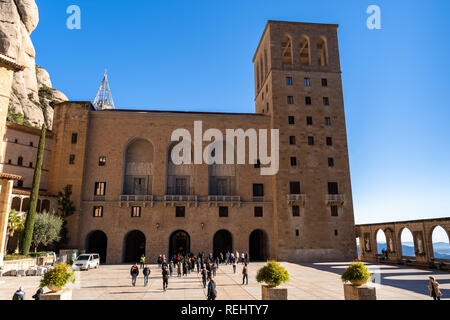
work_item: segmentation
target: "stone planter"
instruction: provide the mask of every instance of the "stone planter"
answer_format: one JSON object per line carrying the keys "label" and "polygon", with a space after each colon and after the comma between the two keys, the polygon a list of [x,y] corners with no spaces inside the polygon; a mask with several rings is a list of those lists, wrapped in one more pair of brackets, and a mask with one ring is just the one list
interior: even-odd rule
{"label": "stone planter", "polygon": [[63,291],[63,288],[49,284],[48,286],[47,284],[47,289],[48,287],[51,291],[51,293],[57,293],[61,291],[62,289]]}
{"label": "stone planter", "polygon": [[348,284],[344,284],[344,294],[345,300],[377,300],[376,292],[376,288],[372,287],[368,287],[367,285],[358,286],[351,284],[346,283]]}
{"label": "stone planter", "polygon": [[62,290],[58,291],[60,292],[52,292],[46,293],[41,295],[40,299],[42,300],[53,301],[68,300],[72,300],[72,290],[66,289]]}
{"label": "stone planter", "polygon": [[262,300],[287,300],[288,298],[288,292],[287,288],[281,288],[271,287],[267,285],[262,285]]}
{"label": "stone planter", "polygon": [[350,281],[353,286],[361,286],[366,284],[367,282],[367,280],[352,280]]}

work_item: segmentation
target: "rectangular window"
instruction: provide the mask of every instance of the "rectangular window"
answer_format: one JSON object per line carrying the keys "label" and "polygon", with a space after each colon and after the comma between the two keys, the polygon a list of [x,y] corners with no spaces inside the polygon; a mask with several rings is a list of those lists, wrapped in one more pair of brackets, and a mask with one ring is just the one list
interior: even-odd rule
{"label": "rectangular window", "polygon": [[262,100],[264,100],[264,92],[262,92]]}
{"label": "rectangular window", "polygon": [[300,230],[296,229],[296,236],[299,237],[299,231]]}
{"label": "rectangular window", "polygon": [[176,216],[177,218],[181,218],[185,217],[185,207],[183,206],[177,206],[176,209]]}
{"label": "rectangular window", "polygon": [[78,137],[77,133],[72,133],[72,137],[71,140],[72,144],[76,144],[77,143],[77,139]]}
{"label": "rectangular window", "polygon": [[293,166],[293,167],[297,166],[297,158],[295,157],[291,157],[290,160],[291,166]]}
{"label": "rectangular window", "polygon": [[185,178],[176,178],[175,181],[175,194],[178,195],[186,195],[187,193],[187,179]]}
{"label": "rectangular window", "polygon": [[328,86],[327,79],[326,78],[322,78],[322,85],[323,87],[327,87]]}
{"label": "rectangular window", "polygon": [[93,209],[93,217],[94,217],[98,218],[103,217],[103,206],[94,206]]}
{"label": "rectangular window", "polygon": [[290,145],[295,145],[296,141],[295,140],[295,136],[290,136],[289,139]]}
{"label": "rectangular window", "polygon": [[304,78],[304,86],[306,87],[310,87],[311,83],[310,82],[310,78]]}
{"label": "rectangular window", "polygon": [[292,77],[286,77],[286,85],[289,86],[293,85],[293,81]]}
{"label": "rectangular window", "polygon": [[131,216],[132,218],[141,217],[141,212],[142,208],[139,206],[133,206],[131,209]]}
{"label": "rectangular window", "polygon": [[333,206],[329,207],[331,208],[331,216],[336,217],[338,216],[338,206]]}
{"label": "rectangular window", "polygon": [[336,195],[339,194],[338,183],[336,182],[328,182],[328,194],[332,195]]}
{"label": "rectangular window", "polygon": [[288,119],[289,125],[294,125],[295,123],[295,117],[293,116],[289,116]]}
{"label": "rectangular window", "polygon": [[327,97],[323,97],[323,105],[325,106],[329,106],[329,98]]}
{"label": "rectangular window", "polygon": [[253,197],[263,197],[264,195],[264,185],[262,184],[253,184]]}
{"label": "rectangular window", "polygon": [[219,207],[219,217],[225,218],[223,217],[228,217],[228,207]]}
{"label": "rectangular window", "polygon": [[338,230],[334,230],[335,237],[336,236],[338,236]]}
{"label": "rectangular window", "polygon": [[292,206],[292,213],[294,217],[300,217],[300,210],[299,206]]}
{"label": "rectangular window", "polygon": [[308,138],[308,145],[313,146],[314,144],[314,137],[310,136]]}
{"label": "rectangular window", "polygon": [[33,168],[33,163],[31,161],[29,164],[29,168]]}
{"label": "rectangular window", "polygon": [[254,216],[257,217],[263,217],[263,207],[254,207]]}
{"label": "rectangular window", "polygon": [[328,166],[330,167],[334,167],[334,158],[328,158]]}
{"label": "rectangular window", "polygon": [[101,166],[106,166],[106,156],[100,156],[99,159],[98,165]]}
{"label": "rectangular window", "polygon": [[333,145],[332,138],[333,137],[326,137],[326,142],[327,146],[332,146]]}
{"label": "rectangular window", "polygon": [[310,116],[308,116],[306,120],[308,120],[306,122],[308,123],[306,124],[310,126],[313,125],[313,118]]}
{"label": "rectangular window", "polygon": [[17,184],[18,187],[23,187],[23,181],[21,180],[19,180]]}
{"label": "rectangular window", "polygon": [[294,104],[294,97],[292,96],[288,96],[287,99],[287,104]]}
{"label": "rectangular window", "polygon": [[94,195],[97,196],[105,196],[106,192],[106,182],[95,182],[95,190]]}
{"label": "rectangular window", "polygon": [[30,147],[33,147],[33,142],[30,142],[29,146],[30,144]]}
{"label": "rectangular window", "polygon": [[254,168],[257,169],[259,169],[261,167],[261,163],[259,159],[258,158],[255,164],[254,163]]}
{"label": "rectangular window", "polygon": [[300,182],[296,181],[294,182],[290,182],[290,194],[295,195],[301,194]]}
{"label": "rectangular window", "polygon": [[331,118],[329,117],[325,117],[325,126],[331,126]]}
{"label": "rectangular window", "polygon": [[305,96],[305,104],[307,105],[311,105],[312,104],[312,100],[311,97],[307,96],[306,98]]}
{"label": "rectangular window", "polygon": [[71,154],[73,155],[70,155],[69,162],[70,165],[74,165],[75,161],[75,155]]}

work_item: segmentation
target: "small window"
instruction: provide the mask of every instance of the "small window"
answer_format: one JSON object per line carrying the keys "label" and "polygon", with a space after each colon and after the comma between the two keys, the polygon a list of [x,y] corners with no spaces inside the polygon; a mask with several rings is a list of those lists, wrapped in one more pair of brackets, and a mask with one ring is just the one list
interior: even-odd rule
{"label": "small window", "polygon": [[327,97],[323,97],[323,105],[325,106],[329,106],[329,98]]}
{"label": "small window", "polygon": [[133,206],[131,209],[131,217],[135,218],[137,217],[141,217],[141,213],[142,207],[138,206]]}
{"label": "small window", "polygon": [[292,96],[288,96],[287,99],[287,104],[294,104],[294,97]]}
{"label": "small window", "polygon": [[12,160],[10,158],[8,161],[8,164],[12,164]]}
{"label": "small window", "polygon": [[304,85],[305,87],[309,87],[311,86],[311,82],[310,78],[304,78]]}
{"label": "small window", "polygon": [[327,87],[328,85],[327,79],[326,78],[322,78],[322,85],[323,87]]}
{"label": "small window", "polygon": [[30,144],[30,147],[33,147],[33,142],[30,142],[29,146]]}
{"label": "small window", "polygon": [[328,166],[330,167],[334,167],[334,158],[328,158]]}
{"label": "small window", "polygon": [[262,92],[262,100],[264,100],[264,92]]}
{"label": "small window", "polygon": [[253,184],[253,197],[263,197],[264,195],[264,185],[262,184]]}
{"label": "small window", "polygon": [[307,105],[311,105],[312,104],[312,100],[311,97],[307,96],[306,98],[305,96],[305,104]]}
{"label": "small window", "polygon": [[287,86],[291,86],[293,85],[293,81],[292,77],[286,77],[286,84]]}
{"label": "small window", "polygon": [[77,142],[78,137],[77,133],[72,133],[72,137],[71,140],[72,144],[76,144]]}
{"label": "small window", "polygon": [[293,167],[297,166],[297,158],[295,157],[291,157],[290,160],[291,166]]}
{"label": "small window", "polygon": [[71,194],[73,186],[71,185],[66,185],[66,188]]}
{"label": "small window", "polygon": [[254,168],[257,169],[261,168],[261,163],[259,159],[258,158],[255,164],[254,163]]}
{"label": "small window", "polygon": [[299,231],[300,230],[296,229],[296,236],[299,237]]}
{"label": "small window", "polygon": [[101,156],[99,157],[99,161],[98,165],[101,166],[106,166],[106,156]]}
{"label": "small window", "polygon": [[96,206],[94,207],[93,208],[93,217],[100,218],[98,217],[103,217],[103,206]]}
{"label": "small window", "polygon": [[23,166],[23,157],[18,157],[17,165],[19,166]]}
{"label": "small window", "polygon": [[18,143],[18,139],[15,139],[15,143]]}
{"label": "small window", "polygon": [[338,183],[336,182],[328,182],[328,194],[332,195],[336,195],[339,194]]}
{"label": "small window", "polygon": [[290,145],[295,145],[296,144],[295,137],[296,136],[290,136],[289,139]]}
{"label": "small window", "polygon": [[294,125],[295,123],[295,117],[293,116],[289,116],[288,119],[289,125]]}
{"label": "small window", "polygon": [[293,217],[300,217],[300,210],[299,206],[292,206],[292,211]]}
{"label": "small window", "polygon": [[219,217],[225,218],[223,217],[228,217],[228,207],[219,207]]}
{"label": "small window", "polygon": [[270,106],[268,102],[267,104],[267,108],[266,112],[268,113],[270,109]]}
{"label": "small window", "polygon": [[33,168],[33,163],[31,162],[29,162],[29,168]]}
{"label": "small window", "polygon": [[290,194],[293,195],[297,195],[301,194],[301,191],[300,182],[296,181],[292,182],[290,182],[290,186],[289,184],[290,190]]}
{"label": "small window", "polygon": [[336,206],[332,206],[330,207],[331,209],[331,216],[336,217],[338,216],[338,207]]}
{"label": "small window", "polygon": [[185,217],[185,207],[183,206],[177,206],[176,209],[176,216],[177,218],[181,218]]}
{"label": "small window", "polygon": [[263,207],[254,207],[254,216],[257,217],[263,217]]}
{"label": "small window", "polygon": [[329,117],[325,117],[325,126],[331,126],[331,118]]}
{"label": "small window", "polygon": [[314,144],[314,137],[310,136],[308,138],[308,145],[313,146]]}
{"label": "small window", "polygon": [[336,236],[338,236],[338,230],[334,230],[335,237]]}
{"label": "small window", "polygon": [[327,146],[332,146],[333,145],[332,138],[333,137],[326,137],[326,142]]}
{"label": "small window", "polygon": [[308,123],[306,124],[310,126],[313,125],[313,118],[310,116],[308,116],[306,120],[308,120],[306,122]]}
{"label": "small window", "polygon": [[23,187],[23,180],[19,180],[17,184],[18,187]]}
{"label": "small window", "polygon": [[106,192],[106,182],[96,182],[95,184],[95,188],[94,195],[97,196],[105,196]]}
{"label": "small window", "polygon": [[70,155],[69,162],[70,165],[74,165],[75,163],[75,155],[71,154],[73,155]]}

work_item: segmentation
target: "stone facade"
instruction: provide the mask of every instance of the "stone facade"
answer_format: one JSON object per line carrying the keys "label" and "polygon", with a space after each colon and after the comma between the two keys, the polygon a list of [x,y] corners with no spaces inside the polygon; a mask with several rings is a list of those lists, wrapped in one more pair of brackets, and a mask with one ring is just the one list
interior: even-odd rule
{"label": "stone facade", "polygon": [[[275,258],[281,260],[298,261],[346,260],[355,258],[354,224],[347,144],[336,25],[297,23],[269,21],[255,55],[256,114],[240,114],[123,110],[95,111],[89,102],[64,102],[55,106],[50,174],[48,178],[48,191],[54,194],[70,184],[77,212],[68,221],[70,247],[99,251],[108,263],[121,263],[144,252],[151,262],[160,254],[168,254],[176,245],[194,252],[212,252],[226,248],[249,253],[251,259]],[[273,176],[262,176],[254,164],[217,166],[199,165],[174,166],[168,162],[172,131],[183,127],[193,135],[194,121],[203,121],[203,133],[209,128],[217,128],[225,134],[225,129],[280,129],[280,172]],[[303,34],[309,38],[309,65],[301,64],[298,42]],[[283,35],[289,35],[292,40],[292,64],[283,63],[282,45]],[[262,197],[254,193],[254,184],[264,184],[264,193]],[[216,190],[219,178],[227,183],[227,192]],[[228,217],[219,217],[219,207],[228,207]],[[184,207],[186,217],[176,217],[176,212],[178,207]],[[255,207],[262,207],[262,217],[255,217]],[[317,54],[322,56],[325,66],[318,65]],[[305,105],[305,96],[311,96],[312,105]],[[307,116],[313,117],[313,125],[306,126]],[[315,145],[308,145],[308,136],[314,136]],[[292,85],[286,87],[286,77],[292,77]],[[291,166],[291,157],[297,157],[297,166]],[[310,87],[303,86],[307,76],[310,80]],[[325,143],[327,136],[332,138],[332,146]],[[295,123],[289,125],[288,116],[293,116]],[[289,96],[293,97],[292,105],[286,103]],[[295,136],[295,144],[290,144],[290,136]],[[330,105],[321,104],[326,96]],[[330,165],[328,158],[334,158],[334,165]],[[133,212],[140,213],[140,217],[132,217]],[[329,117],[327,127],[323,122]]]}

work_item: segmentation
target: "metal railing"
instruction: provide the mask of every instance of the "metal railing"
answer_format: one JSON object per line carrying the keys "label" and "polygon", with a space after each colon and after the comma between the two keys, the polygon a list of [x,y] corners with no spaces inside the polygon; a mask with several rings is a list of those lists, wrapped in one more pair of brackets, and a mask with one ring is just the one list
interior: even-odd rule
{"label": "metal railing", "polygon": [[130,202],[134,201],[145,202],[150,202],[154,200],[153,195],[121,195],[120,197],[120,201],[125,201]]}
{"label": "metal railing", "polygon": [[208,196],[208,201],[211,202],[240,202],[241,199],[240,196],[221,195],[212,195]]}
{"label": "metal railing", "polygon": [[343,194],[330,194],[326,195],[326,202],[329,203],[344,203],[345,199],[345,198]]}
{"label": "metal railing", "polygon": [[291,202],[305,202],[307,197],[306,198],[306,194],[288,194],[287,196],[287,200]]}

